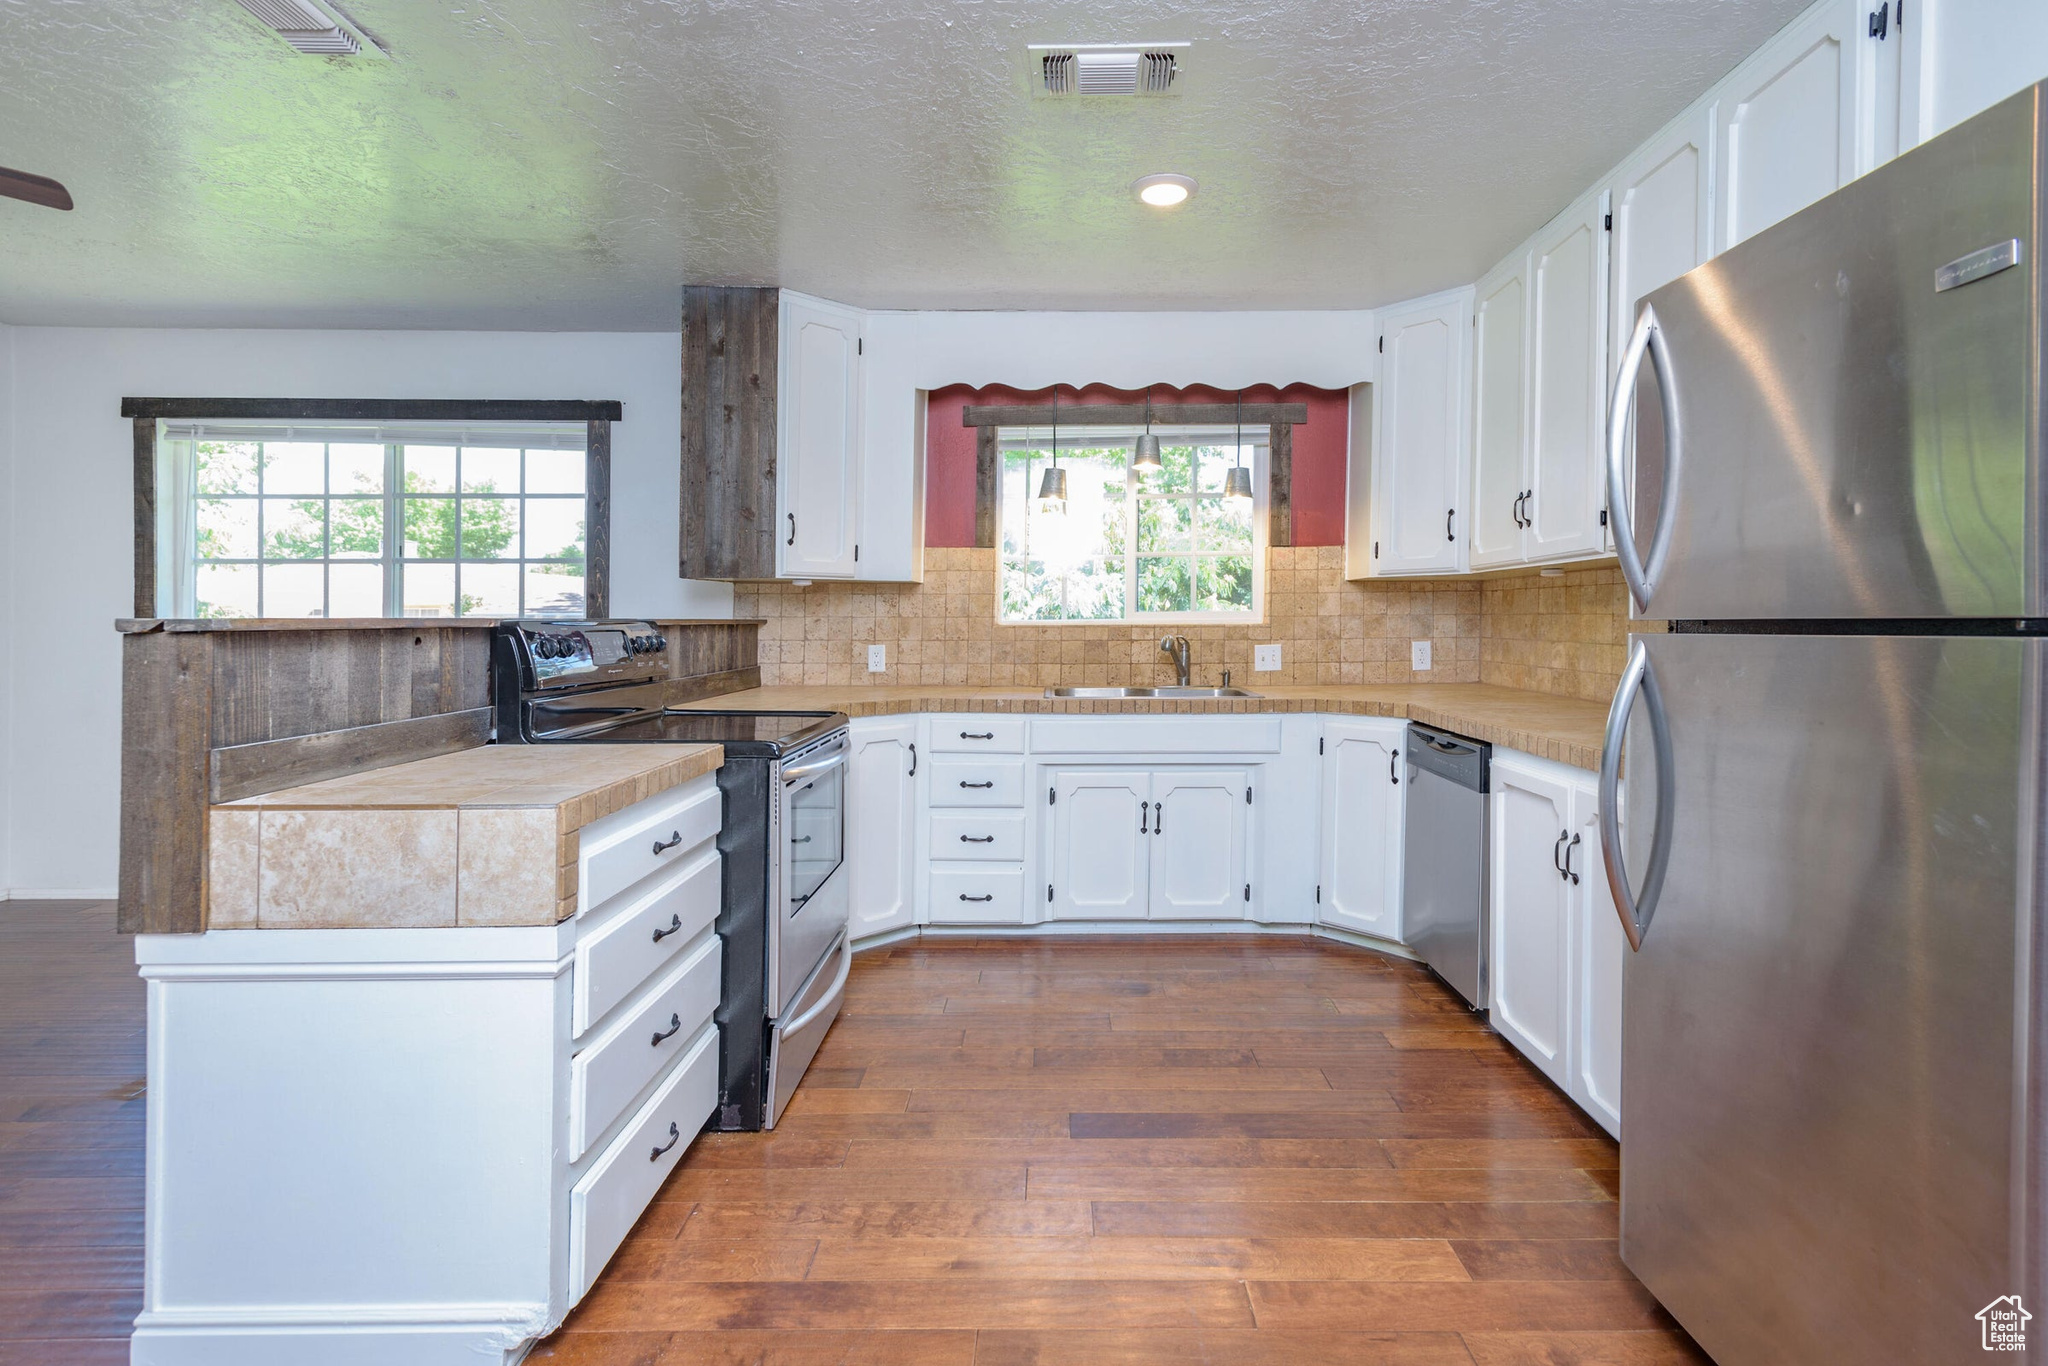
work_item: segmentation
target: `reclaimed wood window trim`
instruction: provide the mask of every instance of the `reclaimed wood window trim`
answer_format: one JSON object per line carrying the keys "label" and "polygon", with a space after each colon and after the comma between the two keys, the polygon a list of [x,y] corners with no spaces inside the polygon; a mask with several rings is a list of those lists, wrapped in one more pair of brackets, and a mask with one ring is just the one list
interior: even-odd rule
{"label": "reclaimed wood window trim", "polygon": [[585,613],[594,619],[609,616],[609,531],[611,495],[611,425],[623,419],[620,401],[312,399],[125,397],[120,414],[133,422],[134,610],[138,619],[158,616],[157,445],[161,422],[185,420],[288,422],[357,421],[387,423],[424,422],[582,422],[586,424]]}

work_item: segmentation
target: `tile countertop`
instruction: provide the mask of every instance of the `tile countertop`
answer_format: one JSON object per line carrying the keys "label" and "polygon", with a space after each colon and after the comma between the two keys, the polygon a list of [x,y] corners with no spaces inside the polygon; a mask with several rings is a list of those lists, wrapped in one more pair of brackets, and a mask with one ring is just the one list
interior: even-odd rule
{"label": "tile countertop", "polygon": [[1054,699],[1039,688],[773,686],[710,697],[686,705],[701,709],[829,709],[860,717],[925,712],[983,712],[1126,715],[1173,714],[1321,713],[1402,717],[1587,770],[1598,768],[1607,710],[1604,704],[1485,684],[1339,685],[1250,686],[1257,698],[1182,701],[1149,699]]}
{"label": "tile countertop", "polygon": [[589,746],[485,746],[254,796],[209,808],[208,928],[432,927],[553,924],[574,910],[580,829],[604,816],[718,768],[724,755],[718,745],[653,744]]}

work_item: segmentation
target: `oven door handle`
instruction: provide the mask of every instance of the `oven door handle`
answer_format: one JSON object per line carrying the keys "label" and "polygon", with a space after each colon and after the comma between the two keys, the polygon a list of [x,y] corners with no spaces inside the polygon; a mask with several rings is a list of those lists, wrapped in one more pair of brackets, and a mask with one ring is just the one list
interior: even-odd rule
{"label": "oven door handle", "polygon": [[[842,955],[833,984],[814,1004],[795,1019],[781,1025],[781,1033],[786,1036],[801,1032],[809,1023],[836,1001],[849,975],[853,954],[851,950],[849,933],[842,930],[835,947]],[[798,994],[799,1000],[806,991],[800,990]]]}
{"label": "oven door handle", "polygon": [[847,759],[847,752],[843,745],[825,758],[783,769],[781,775],[785,788],[809,781],[845,763]]}

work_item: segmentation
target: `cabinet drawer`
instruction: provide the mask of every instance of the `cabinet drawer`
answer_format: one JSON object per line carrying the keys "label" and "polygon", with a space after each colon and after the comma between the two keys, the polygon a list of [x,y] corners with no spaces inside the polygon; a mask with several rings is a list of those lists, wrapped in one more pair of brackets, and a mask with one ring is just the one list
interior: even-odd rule
{"label": "cabinet drawer", "polygon": [[625,889],[668,866],[689,861],[697,847],[717,835],[721,822],[721,802],[714,775],[707,775],[638,803],[588,825],[581,832],[578,866],[578,914],[588,913]]}
{"label": "cabinet drawer", "polygon": [[963,758],[932,761],[930,806],[935,807],[1018,807],[1022,805],[1024,764],[1021,760],[982,760]]}
{"label": "cabinet drawer", "polygon": [[966,716],[939,716],[932,721],[930,744],[934,753],[965,752],[1020,754],[1024,751],[1025,722],[1022,717]]}
{"label": "cabinet drawer", "polygon": [[571,1062],[570,1160],[576,1160],[592,1145],[668,1063],[672,1062],[711,1018],[721,996],[722,941],[716,933],[702,933],[696,946],[666,975],[654,992],[575,1055]]}
{"label": "cabinet drawer", "polygon": [[570,1190],[570,1298],[580,1298],[588,1289],[665,1179],[670,1175],[717,1105],[718,1027],[707,1023],[672,1070],[615,1141]]}
{"label": "cabinet drawer", "polygon": [[579,1037],[666,965],[716,919],[721,900],[722,856],[708,849],[619,908],[594,929],[578,938],[573,979],[573,1034]]}
{"label": "cabinet drawer", "polygon": [[934,923],[1024,923],[1024,901],[1023,868],[1015,865],[952,865],[935,862],[930,873],[931,913]]}
{"label": "cabinet drawer", "polygon": [[1002,861],[1015,863],[1022,860],[1024,848],[1024,815],[1020,812],[989,812],[985,813],[933,813],[930,823],[930,857],[940,860]]}

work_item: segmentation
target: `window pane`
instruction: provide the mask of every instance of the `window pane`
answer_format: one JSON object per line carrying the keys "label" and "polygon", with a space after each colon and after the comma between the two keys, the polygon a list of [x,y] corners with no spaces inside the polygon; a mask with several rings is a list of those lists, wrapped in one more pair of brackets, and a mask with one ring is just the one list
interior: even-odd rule
{"label": "window pane", "polygon": [[258,571],[255,565],[201,565],[197,570],[196,615],[202,618],[256,617],[258,609]]}
{"label": "window pane", "polygon": [[1201,559],[1198,563],[1198,576],[1195,611],[1249,611],[1252,606],[1252,560],[1247,554]]}
{"label": "window pane", "polygon": [[409,445],[403,449],[404,491],[410,493],[454,492],[456,456],[454,447]]}
{"label": "window pane", "polygon": [[464,499],[461,506],[460,551],[462,559],[518,558],[519,538],[518,500],[509,498]]}
{"label": "window pane", "polygon": [[464,446],[461,456],[461,477],[464,492],[518,493],[520,488],[520,450]]}
{"label": "window pane", "polygon": [[581,616],[584,609],[584,576],[580,565],[544,564],[530,564],[524,567],[525,614],[531,616]]}
{"label": "window pane", "polygon": [[1192,488],[1196,456],[1194,447],[1184,444],[1178,445],[1162,444],[1162,469],[1146,481],[1146,490],[1154,492],[1186,492]]}
{"label": "window pane", "polygon": [[263,491],[267,494],[319,494],[325,492],[325,447],[323,443],[281,442],[265,442],[263,461]]}
{"label": "window pane", "polygon": [[[403,551],[406,558],[454,559],[456,542],[455,533],[456,504],[454,499],[431,498],[410,498],[405,501]],[[453,584],[450,580],[449,601],[452,607]]]}
{"label": "window pane", "polygon": [[[316,498],[293,499],[265,498],[263,504],[265,558],[292,560],[319,559],[325,554],[323,500]],[[271,608],[266,587],[266,613]]]}
{"label": "window pane", "polygon": [[520,567],[515,564],[463,564],[460,581],[462,607],[460,616],[518,616],[518,595],[520,580]]}
{"label": "window pane", "polygon": [[585,451],[529,450],[525,454],[525,492],[531,493],[585,494],[586,455]]}
{"label": "window pane", "polygon": [[524,504],[525,554],[530,557],[573,560],[581,564],[584,557],[584,501],[580,499],[527,499]]}
{"label": "window pane", "polygon": [[1253,548],[1253,503],[1244,499],[1203,498],[1196,501],[1197,548],[1203,550],[1240,550],[1248,552]]}
{"label": "window pane", "polygon": [[1189,560],[1182,558],[1139,558],[1138,563],[1138,610],[1145,612],[1183,612],[1192,610],[1192,601]]}
{"label": "window pane", "polygon": [[195,444],[196,488],[201,494],[254,494],[258,492],[257,481],[260,445],[250,442],[201,442]]}
{"label": "window pane", "polygon": [[434,565],[406,564],[402,569],[403,611],[406,617],[452,617],[455,613],[455,570],[453,565]]}
{"label": "window pane", "polygon": [[383,595],[384,569],[381,564],[333,564],[329,569],[329,613],[335,617],[380,617],[384,615]]}
{"label": "window pane", "polygon": [[197,556],[201,559],[254,559],[257,555],[256,520],[256,503],[254,499],[200,498],[197,504]]}
{"label": "window pane", "polygon": [[1186,549],[1190,546],[1192,514],[1190,501],[1180,499],[1141,498],[1137,502],[1138,524],[1137,548],[1140,553]]}
{"label": "window pane", "polygon": [[321,617],[324,613],[324,568],[316,564],[266,564],[263,568],[263,611],[265,616],[279,618]]}
{"label": "window pane", "polygon": [[329,445],[328,451],[330,488],[333,493],[382,493],[384,481],[385,449],[381,444],[350,443]]}
{"label": "window pane", "polygon": [[383,526],[384,506],[381,499],[334,499],[329,506],[329,553],[336,558],[380,557],[383,550]]}
{"label": "window pane", "polygon": [[1089,562],[1063,573],[1055,573],[1043,560],[1005,560],[1003,571],[1003,617],[1012,620],[1115,620],[1124,614],[1124,572],[1122,559]]}

